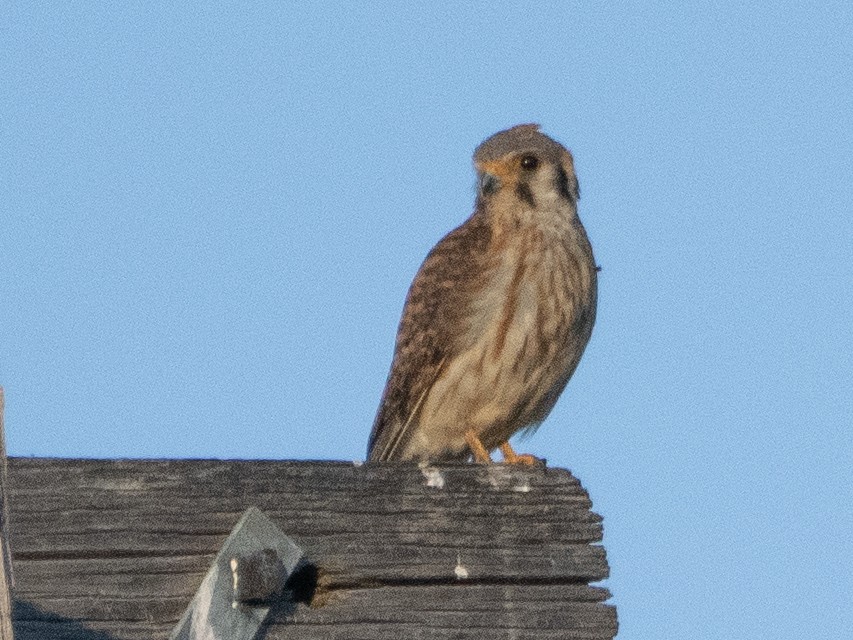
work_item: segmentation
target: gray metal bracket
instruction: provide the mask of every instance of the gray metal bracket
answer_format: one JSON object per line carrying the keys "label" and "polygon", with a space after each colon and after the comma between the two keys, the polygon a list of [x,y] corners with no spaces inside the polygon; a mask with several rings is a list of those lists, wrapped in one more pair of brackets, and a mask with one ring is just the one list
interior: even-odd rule
{"label": "gray metal bracket", "polygon": [[222,547],[189,606],[170,636],[170,640],[253,640],[262,626],[274,602],[281,598],[285,582],[297,566],[303,554],[300,548],[257,508],[251,506],[240,519]]}

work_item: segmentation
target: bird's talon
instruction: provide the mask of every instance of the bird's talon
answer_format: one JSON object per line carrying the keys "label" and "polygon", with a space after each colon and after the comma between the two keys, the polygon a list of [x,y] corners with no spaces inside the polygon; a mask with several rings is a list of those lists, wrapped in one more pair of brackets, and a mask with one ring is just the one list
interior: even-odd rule
{"label": "bird's talon", "polygon": [[517,454],[512,448],[510,444],[506,442],[499,447],[503,456],[504,463],[512,465],[535,466],[540,463],[540,459],[530,454]]}
{"label": "bird's talon", "polygon": [[489,453],[473,430],[468,430],[465,435],[466,441],[470,449],[475,462],[481,464],[490,464],[493,462]]}

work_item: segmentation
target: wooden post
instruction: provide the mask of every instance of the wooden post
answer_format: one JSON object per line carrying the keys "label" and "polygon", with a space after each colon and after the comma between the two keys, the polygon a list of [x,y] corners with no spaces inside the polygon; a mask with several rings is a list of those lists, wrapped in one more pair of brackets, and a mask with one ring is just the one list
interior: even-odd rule
{"label": "wooden post", "polygon": [[0,386],[0,548],[0,554],[2,554],[2,568],[0,568],[0,640],[13,640],[11,593],[13,582],[11,555],[8,539],[8,509],[6,496],[7,478],[7,462],[5,442],[4,419],[4,390]]}
{"label": "wooden post", "polygon": [[[542,466],[373,464],[345,462],[250,460],[82,460],[11,457],[9,461],[8,493],[15,553],[15,640],[166,640],[179,623],[213,621],[176,638],[234,640],[252,635],[216,632],[218,624],[235,613],[233,623],[257,614],[264,640],[486,640],[612,640],[617,632],[616,612],[605,589],[595,584],[608,576],[601,517],[592,512],[588,494],[570,471]],[[232,546],[234,525],[248,509],[251,515],[237,531],[245,542]],[[285,534],[300,550],[290,555],[275,542]],[[263,532],[281,529],[272,538]],[[258,522],[261,511],[270,522]],[[288,575],[280,574],[278,559]]]}

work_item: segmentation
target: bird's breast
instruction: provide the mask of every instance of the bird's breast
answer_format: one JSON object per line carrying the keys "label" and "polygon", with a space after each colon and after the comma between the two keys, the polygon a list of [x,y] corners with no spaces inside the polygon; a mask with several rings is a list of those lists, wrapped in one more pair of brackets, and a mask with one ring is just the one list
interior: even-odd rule
{"label": "bird's breast", "polygon": [[473,428],[489,447],[497,446],[519,429],[541,421],[550,410],[577,363],[589,336],[589,330],[578,322],[595,303],[595,272],[589,247],[570,234],[560,235],[532,232],[517,236],[497,246],[483,274],[483,283],[476,298],[470,302],[467,322],[459,338],[461,349],[429,392],[422,416],[422,426],[443,431],[443,437],[454,438],[458,447],[464,448],[464,432]]}
{"label": "bird's breast", "polygon": [[525,384],[541,370],[558,371],[565,367],[565,360],[572,358],[566,346],[576,329],[577,320],[594,301],[594,264],[572,237],[555,239],[543,234],[532,233],[505,249],[492,281],[485,289],[477,314],[479,323],[471,329],[470,339],[477,344],[484,358],[484,377],[499,384],[504,378]]}

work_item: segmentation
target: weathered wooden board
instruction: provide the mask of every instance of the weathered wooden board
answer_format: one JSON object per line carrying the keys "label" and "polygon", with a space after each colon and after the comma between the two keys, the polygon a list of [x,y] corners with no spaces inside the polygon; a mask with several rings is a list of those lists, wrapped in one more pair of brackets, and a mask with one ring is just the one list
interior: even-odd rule
{"label": "weathered wooden board", "polygon": [[[294,612],[282,615],[265,636],[266,640],[395,640],[447,638],[471,640],[513,638],[529,640],[552,639],[612,639],[616,633],[615,610],[601,602],[609,593],[576,585],[466,585],[462,584],[353,589],[342,592],[323,607],[313,608],[301,606]],[[26,622],[16,620],[16,632],[23,638],[101,640],[107,638],[136,639],[168,637],[172,626],[147,622],[139,617],[140,611],[128,608],[105,610],[104,605],[88,601],[72,602],[91,616],[84,620],[92,635],[83,635],[78,624],[64,620],[46,622],[43,618]],[[174,602],[170,608],[156,611],[160,616],[179,616],[182,603]],[[104,636],[98,633],[116,634]]]}
{"label": "weathered wooden board", "polygon": [[0,640],[13,640],[14,634],[12,620],[12,608],[11,591],[14,583],[8,535],[8,507],[6,494],[7,476],[7,459],[5,441],[4,414],[5,408],[4,389],[0,385]]}
{"label": "weathered wooden board", "polygon": [[18,638],[93,640],[166,638],[195,593],[217,552],[245,509],[256,505],[302,548],[318,570],[312,603],[278,612],[266,638],[394,638],[612,638],[615,633],[615,610],[605,603],[607,591],[586,585],[608,576],[604,549],[592,543],[601,541],[601,519],[590,511],[589,496],[567,470],[464,465],[426,470],[413,465],[361,465],[326,462],[11,459],[9,466],[12,547],[16,574],[15,630]]}

